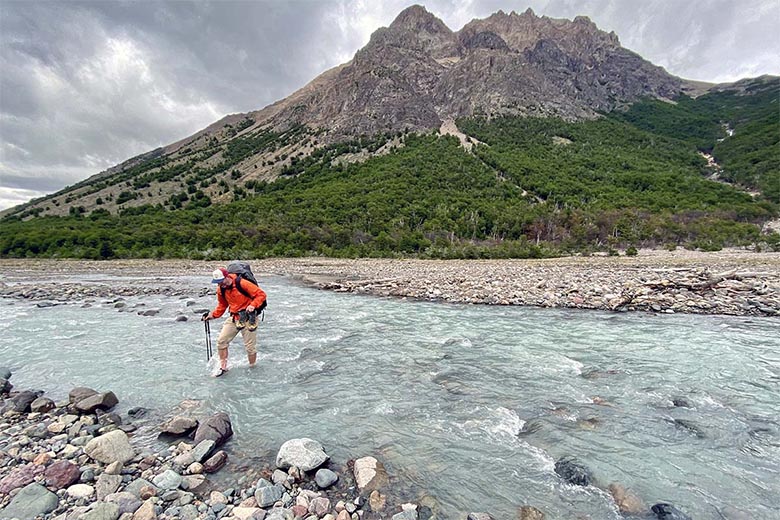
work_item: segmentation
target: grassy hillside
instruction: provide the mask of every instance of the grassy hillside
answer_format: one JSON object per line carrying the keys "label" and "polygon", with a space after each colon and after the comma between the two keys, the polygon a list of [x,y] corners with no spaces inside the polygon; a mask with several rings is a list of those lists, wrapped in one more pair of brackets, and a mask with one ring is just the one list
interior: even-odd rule
{"label": "grassy hillside", "polygon": [[69,217],[11,218],[0,222],[0,255],[6,257],[32,256],[98,258],[129,257],[170,257],[217,258],[317,254],[337,256],[524,257],[642,245],[682,245],[714,249],[727,245],[750,244],[760,240],[758,223],[777,215],[777,206],[766,200],[758,201],[742,191],[704,178],[706,164],[690,143],[613,118],[575,124],[548,119],[460,120],[460,128],[484,143],[468,154],[453,137],[408,135],[393,152],[358,164],[342,164],[334,158],[351,147],[333,147],[299,163],[282,178],[273,183],[251,182],[242,187],[237,201],[222,205],[205,205],[196,192],[180,200],[181,209],[171,210],[171,205],[148,205],[127,209],[118,217],[99,210],[86,214],[75,211]]}
{"label": "grassy hillside", "polygon": [[[281,153],[290,143],[316,135],[301,126],[282,134],[263,131],[231,137],[225,146],[211,141],[203,151],[182,150],[174,159],[151,154],[128,169],[77,187],[86,193],[110,186],[122,211],[116,216],[96,203],[87,209],[71,202],[69,216],[35,216],[29,212],[0,220],[0,257],[73,257],[86,258],[143,257],[215,258],[321,254],[335,256],[520,257],[552,255],[635,246],[680,246],[716,249],[730,245],[765,244],[777,248],[780,235],[760,235],[761,223],[777,217],[780,200],[780,81],[770,78],[749,81],[733,89],[695,98],[681,97],[676,103],[645,101],[596,121],[573,123],[552,119],[505,118],[460,120],[459,128],[480,142],[469,154],[454,138],[435,135],[380,135],[319,148],[312,153],[272,159],[284,161],[275,182],[244,178],[234,167],[259,154]],[[356,154],[371,155],[386,143],[394,143],[389,153],[356,164],[344,160]],[[714,155],[721,168],[713,170],[700,152]],[[230,203],[213,205],[213,193]],[[160,183],[171,183],[171,193],[163,193]],[[760,191],[752,197],[746,190]]]}

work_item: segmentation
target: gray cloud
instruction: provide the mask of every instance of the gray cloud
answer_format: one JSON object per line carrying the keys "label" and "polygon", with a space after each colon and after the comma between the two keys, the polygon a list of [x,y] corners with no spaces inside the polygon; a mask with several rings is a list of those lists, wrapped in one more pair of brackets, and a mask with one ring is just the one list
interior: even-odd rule
{"label": "gray cloud", "polygon": [[[163,2],[40,2],[0,0],[0,209],[60,189],[131,157],[190,135],[228,113],[251,111],[283,98],[329,68],[349,60],[377,28],[388,25],[411,1],[391,0],[376,2],[366,0]],[[472,19],[484,17],[500,9],[523,11],[530,5],[538,15],[571,18],[579,14],[587,15],[603,29],[616,31],[625,46],[681,77],[719,82],[780,71],[780,41],[774,32],[780,20],[780,8],[774,0],[701,0],[697,1],[651,0],[640,3],[615,0],[532,0],[520,3],[512,0],[433,0],[421,2],[455,31]]]}

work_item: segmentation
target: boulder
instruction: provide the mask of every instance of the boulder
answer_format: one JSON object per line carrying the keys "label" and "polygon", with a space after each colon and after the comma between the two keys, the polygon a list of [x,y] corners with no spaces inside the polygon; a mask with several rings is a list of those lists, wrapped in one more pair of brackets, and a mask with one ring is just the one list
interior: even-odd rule
{"label": "boulder", "polygon": [[7,400],[4,407],[5,411],[11,410],[22,413],[31,412],[30,405],[44,393],[41,391],[26,390]]}
{"label": "boulder", "polygon": [[323,517],[331,508],[331,504],[329,499],[325,497],[316,497],[311,500],[309,504],[308,512],[315,515],[319,518]]}
{"label": "boulder", "polygon": [[11,370],[6,367],[0,367],[0,379],[10,380],[12,374]]}
{"label": "boulder", "polygon": [[32,402],[30,406],[31,411],[39,413],[45,413],[50,411],[56,407],[56,406],[53,400],[45,397],[39,397]]}
{"label": "boulder", "polygon": [[112,503],[119,505],[119,514],[133,513],[140,508],[143,502],[137,497],[131,493],[122,491],[122,492],[110,494],[105,497],[105,502]]}
{"label": "boulder", "polygon": [[638,497],[629,491],[625,489],[625,487],[617,483],[611,483],[608,487],[608,491],[612,496],[620,512],[637,515],[646,509],[646,507]]}
{"label": "boulder", "polygon": [[355,461],[353,469],[355,480],[359,490],[365,490],[369,491],[379,489],[387,485],[389,478],[383,464],[373,457],[364,457]]}
{"label": "boulder", "polygon": [[225,465],[228,459],[227,453],[223,451],[218,451],[210,458],[203,463],[203,471],[206,473],[215,473]]}
{"label": "boulder", "polygon": [[318,470],[315,475],[315,481],[320,489],[324,489],[329,487],[335,483],[338,479],[338,475],[334,472],[328,469],[323,468]]}
{"label": "boulder", "polygon": [[133,515],[133,520],[155,520],[158,518],[156,513],[155,506],[152,500],[146,500],[141,506]]}
{"label": "boulder", "polygon": [[288,440],[281,447],[276,458],[276,463],[277,467],[284,469],[294,466],[303,471],[309,471],[317,468],[327,461],[329,457],[325,452],[321,444],[314,440],[306,438]]}
{"label": "boulder", "polygon": [[554,469],[555,473],[559,475],[562,479],[571,484],[585,486],[592,484],[593,478],[591,472],[583,465],[570,458],[564,458],[558,460],[555,464]]}
{"label": "boulder", "polygon": [[56,490],[65,488],[77,482],[81,476],[81,471],[77,465],[67,460],[60,460],[51,465],[45,470],[44,475],[47,486]]}
{"label": "boulder", "polygon": [[123,432],[119,430],[115,430],[90,440],[84,448],[85,453],[93,459],[105,464],[109,464],[118,461],[125,463],[132,459],[135,455],[135,451],[130,444],[127,435]]}
{"label": "boulder", "polygon": [[7,394],[12,390],[13,386],[8,380],[7,378],[0,378],[0,394]]}
{"label": "boulder", "polygon": [[119,505],[114,503],[99,502],[92,505],[91,509],[86,513],[78,517],[81,520],[117,520],[121,514]]}
{"label": "boulder", "polygon": [[45,515],[58,507],[58,499],[56,495],[39,484],[31,483],[20,490],[9,504],[0,513],[0,518],[8,518],[31,519],[41,515]]}
{"label": "boulder", "polygon": [[276,508],[272,508],[265,517],[264,520],[294,520],[294,515],[291,510],[286,508],[280,507]]}
{"label": "boulder", "polygon": [[273,485],[271,486],[266,486],[258,488],[255,493],[255,497],[258,507],[263,508],[272,506],[276,501],[280,500],[285,491],[284,487],[279,485]]}
{"label": "boulder", "polygon": [[652,506],[651,510],[659,520],[691,520],[691,517],[681,511],[672,505],[667,503],[659,503]]}
{"label": "boulder", "polygon": [[541,511],[534,507],[525,505],[527,506],[521,506],[518,511],[518,520],[545,520],[545,515]]}
{"label": "boulder", "polygon": [[214,441],[217,448],[225,443],[233,434],[231,422],[228,415],[223,412],[219,412],[198,425],[194,438],[194,442],[196,445],[205,440],[209,439]]}
{"label": "boulder", "polygon": [[77,387],[72,389],[69,393],[69,404],[73,405],[80,401],[98,393],[96,390],[86,387]]}
{"label": "boulder", "polygon": [[166,471],[158,475],[153,478],[153,484],[158,488],[162,490],[174,490],[178,488],[182,481],[182,476],[172,470],[166,470]]}
{"label": "boulder", "polygon": [[152,488],[156,490],[156,487],[152,483],[145,479],[140,478],[135,480],[134,480],[127,485],[124,490],[131,493],[135,496],[145,500],[142,496],[142,489],[148,487]]}
{"label": "boulder", "polygon": [[95,485],[96,486],[97,498],[100,501],[104,500],[108,495],[115,493],[118,489],[122,482],[122,476],[120,475],[110,474],[104,471],[98,478]]}
{"label": "boulder", "polygon": [[176,416],[161,425],[161,433],[176,436],[187,435],[198,427],[198,421],[194,418],[182,416]]}
{"label": "boulder", "polygon": [[92,413],[99,409],[102,410],[109,410],[118,404],[118,400],[114,393],[109,391],[110,392],[97,393],[76,402],[75,407],[80,413]]}
{"label": "boulder", "polygon": [[31,463],[20,467],[15,468],[6,476],[0,481],[0,494],[6,494],[11,492],[12,490],[24,487],[33,482],[36,476],[41,474],[45,471],[43,466],[37,465]]}
{"label": "boulder", "polygon": [[467,519],[468,520],[493,520],[491,516],[487,513],[483,512],[473,512],[468,514]]}
{"label": "boulder", "polygon": [[94,487],[90,485],[86,484],[75,484],[67,488],[67,494],[71,497],[78,500],[79,499],[87,498],[91,497],[94,493]]}
{"label": "boulder", "polygon": [[191,452],[194,462],[201,462],[209,456],[216,446],[216,442],[211,439],[205,439],[196,445]]}

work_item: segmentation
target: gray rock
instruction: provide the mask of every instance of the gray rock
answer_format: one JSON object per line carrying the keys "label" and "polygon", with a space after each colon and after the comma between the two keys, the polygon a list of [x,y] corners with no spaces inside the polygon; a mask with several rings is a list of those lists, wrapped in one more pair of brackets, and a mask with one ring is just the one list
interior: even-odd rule
{"label": "gray rock", "polygon": [[294,520],[295,517],[291,510],[286,508],[274,508],[269,511],[264,520]]}
{"label": "gray rock", "polygon": [[135,457],[135,452],[129,442],[127,435],[123,432],[119,430],[115,430],[90,440],[84,448],[85,453],[93,459],[105,464],[109,464],[118,461],[125,463]]}
{"label": "gray rock", "polygon": [[658,520],[691,520],[691,517],[681,511],[672,505],[667,503],[659,503],[652,506],[651,510]]}
{"label": "gray rock", "polygon": [[276,463],[277,467],[284,469],[294,466],[304,471],[309,471],[317,468],[327,461],[329,457],[325,452],[321,444],[314,440],[306,438],[288,440],[281,447],[276,458]]}
{"label": "gray rock", "polygon": [[82,413],[92,413],[99,409],[102,410],[109,410],[118,404],[118,400],[115,394],[111,391],[103,393],[95,394],[80,400],[75,403],[75,406],[78,411]]}
{"label": "gray rock", "polygon": [[570,458],[564,458],[558,460],[555,464],[554,469],[556,474],[558,474],[562,479],[571,484],[585,486],[592,484],[593,478],[591,472],[583,465]]}
{"label": "gray rock", "polygon": [[178,488],[182,481],[182,476],[172,470],[166,470],[166,471],[154,477],[153,482],[155,486],[163,490],[173,490]]}
{"label": "gray rock", "polygon": [[216,446],[216,442],[211,439],[205,439],[197,444],[192,451],[192,455],[195,462],[202,462],[209,456]]}
{"label": "gray rock", "polygon": [[45,397],[39,397],[32,402],[30,406],[32,412],[45,413],[50,411],[55,408],[55,404],[53,400]]}
{"label": "gray rock", "polygon": [[198,425],[194,438],[194,442],[196,445],[203,441],[208,439],[212,440],[216,443],[216,447],[220,446],[226,442],[233,434],[232,426],[228,414],[223,412],[219,412]]}
{"label": "gray rock", "polygon": [[80,401],[98,393],[98,392],[93,389],[86,387],[77,387],[72,389],[69,393],[69,403],[72,405]]}
{"label": "gray rock", "polygon": [[92,507],[90,511],[85,514],[80,516],[80,520],[117,520],[120,515],[120,509],[119,504],[102,502],[96,502]]}
{"label": "gray rock", "polygon": [[493,520],[491,516],[487,513],[481,512],[472,512],[467,516],[467,520]]}
{"label": "gray rock", "polygon": [[120,515],[127,513],[133,513],[142,506],[142,501],[130,492],[123,491],[123,492],[110,494],[105,497],[106,502],[117,504],[119,507],[119,511]]}
{"label": "gray rock", "polygon": [[285,490],[282,486],[276,485],[262,487],[256,490],[255,494],[255,498],[259,507],[263,508],[272,506],[276,501],[280,500]]}
{"label": "gray rock", "polygon": [[13,386],[6,378],[0,378],[0,394],[7,394],[12,390]]}
{"label": "gray rock", "polygon": [[30,411],[31,404],[44,393],[40,391],[25,390],[5,402],[4,410],[11,410],[23,413]]}
{"label": "gray rock", "polygon": [[194,418],[182,416],[175,416],[160,427],[162,433],[170,435],[187,435],[193,430],[198,427],[198,421]]}
{"label": "gray rock", "polygon": [[334,472],[328,469],[323,469],[318,470],[315,475],[315,480],[319,488],[324,489],[330,486],[335,483],[338,479],[338,475]]}
{"label": "gray rock", "polygon": [[104,472],[99,476],[95,485],[97,494],[97,499],[100,501],[104,500],[107,496],[116,492],[122,482],[122,475],[114,475]]}
{"label": "gray rock", "polygon": [[11,378],[12,374],[11,370],[6,367],[0,367],[0,379],[3,379],[8,380]]}
{"label": "gray rock", "polygon": [[31,519],[37,516],[46,514],[57,508],[59,502],[57,496],[39,484],[31,483],[20,490],[10,503],[0,513],[0,517],[5,518]]}

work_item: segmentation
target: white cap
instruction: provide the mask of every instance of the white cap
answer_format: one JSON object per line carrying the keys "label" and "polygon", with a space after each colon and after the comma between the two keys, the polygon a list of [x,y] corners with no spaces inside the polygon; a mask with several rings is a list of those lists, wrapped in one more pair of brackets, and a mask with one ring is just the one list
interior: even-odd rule
{"label": "white cap", "polygon": [[222,270],[220,269],[215,269],[212,274],[212,283],[219,283],[223,280],[225,276]]}

